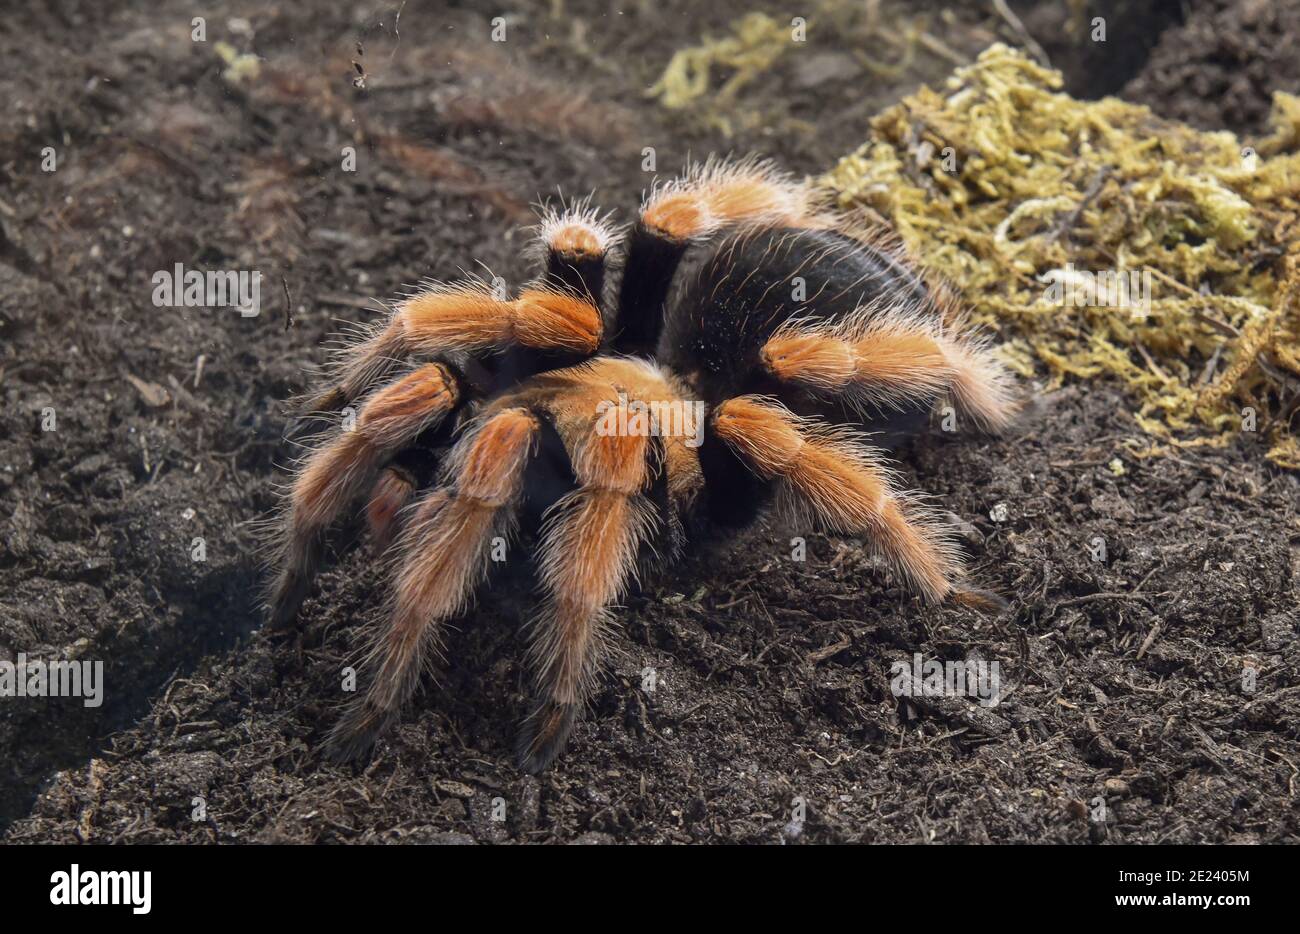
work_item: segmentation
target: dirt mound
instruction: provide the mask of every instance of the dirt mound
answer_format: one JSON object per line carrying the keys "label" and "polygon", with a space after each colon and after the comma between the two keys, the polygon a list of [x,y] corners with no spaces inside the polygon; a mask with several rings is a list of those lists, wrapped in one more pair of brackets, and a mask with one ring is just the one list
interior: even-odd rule
{"label": "dirt mound", "polygon": [[1295,39],[1300,33],[1300,4],[1294,0],[1194,0],[1186,5],[1186,23],[1165,29],[1141,72],[1120,91],[1124,98],[1150,104],[1159,114],[1206,130],[1226,129],[1245,134],[1263,133],[1268,123],[1272,93],[1276,91],[1295,93],[1300,87],[1300,57],[1296,54]]}

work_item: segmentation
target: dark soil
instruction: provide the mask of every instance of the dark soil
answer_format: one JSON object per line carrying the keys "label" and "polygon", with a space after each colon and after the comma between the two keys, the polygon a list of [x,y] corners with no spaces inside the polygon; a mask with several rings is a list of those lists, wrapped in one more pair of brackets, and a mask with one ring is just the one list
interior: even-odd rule
{"label": "dark soil", "polygon": [[[783,60],[736,101],[759,115],[728,139],[696,116],[668,113],[643,95],[674,50],[725,30],[749,3],[521,4],[505,9],[509,41],[489,42],[491,14],[413,4],[353,14],[348,3],[249,3],[212,4],[206,43],[191,42],[193,4],[54,3],[4,19],[0,152],[0,653],[103,659],[107,701],[94,711],[73,700],[0,699],[0,815],[10,841],[849,841],[1272,842],[1296,840],[1300,635],[1295,586],[1300,560],[1297,477],[1270,468],[1249,434],[1234,447],[1138,461],[1123,442],[1140,436],[1127,399],[1104,382],[1043,393],[1039,412],[1014,437],[992,440],[929,431],[900,454],[905,475],[960,522],[977,578],[1013,601],[996,621],[956,607],[924,608],[872,565],[858,541],[808,535],[807,561],[791,560],[792,529],[759,525],[734,542],[701,551],[627,601],[612,666],[565,756],[539,779],[516,771],[511,744],[526,699],[519,620],[527,583],[508,583],[462,620],[447,649],[452,663],[363,766],[326,765],[316,750],[337,709],[339,675],[384,593],[376,555],[351,531],[305,609],[298,641],[260,633],[255,523],[273,510],[289,457],[283,401],[305,387],[339,321],[369,320],[373,297],[483,262],[515,284],[525,279],[529,203],[555,192],[588,193],[629,217],[650,177],[640,167],[647,145],[668,174],[689,154],[761,151],[797,171],[819,171],[865,138],[868,117],[921,82],[939,83],[953,63],[923,50],[896,80],[866,75],[851,54],[861,37],[809,32],[817,62]],[[913,656],[999,661],[1006,699],[988,709],[957,699],[898,702],[889,691],[890,663]],[[262,314],[153,306],[151,274],[174,266],[263,270]],[[1211,119],[1191,81],[1161,85],[1165,39],[1198,23],[1194,2],[1185,26],[1170,25],[1149,63],[1125,60],[1130,94],[1169,114]],[[986,8],[922,4],[930,33],[961,58],[1015,32]],[[217,40],[260,56],[260,75],[243,88],[224,80]],[[1221,61],[1222,27],[1187,32],[1181,63]],[[1296,23],[1296,1],[1269,5],[1278,23]],[[1237,110],[1221,124],[1257,128],[1256,111]],[[341,171],[342,147],[356,147],[357,172]],[[58,151],[57,171],[40,170],[45,146]],[[365,90],[352,87],[353,59],[367,72]],[[807,821],[791,823],[794,799],[806,802]]]}
{"label": "dark soil", "polygon": [[1273,91],[1300,93],[1300,57],[1295,42],[1300,33],[1300,4],[1281,0],[1193,0],[1187,4],[1187,22],[1162,32],[1144,70],[1127,85],[1122,96],[1150,104],[1161,115],[1209,130],[1228,129],[1242,133],[1259,133],[1265,130]]}

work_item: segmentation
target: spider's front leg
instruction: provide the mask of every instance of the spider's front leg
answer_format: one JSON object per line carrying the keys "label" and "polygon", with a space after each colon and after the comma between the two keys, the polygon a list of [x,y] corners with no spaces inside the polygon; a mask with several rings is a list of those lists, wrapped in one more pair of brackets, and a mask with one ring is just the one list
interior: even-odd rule
{"label": "spider's front leg", "polygon": [[401,302],[393,316],[370,337],[345,351],[333,385],[306,404],[305,413],[333,411],[362,395],[403,360],[413,355],[429,355],[444,359],[489,354],[517,347],[548,354],[570,354],[583,358],[597,352],[604,328],[600,310],[584,293],[553,284],[549,277],[540,284],[524,288],[514,300],[502,300],[483,282],[433,286]]}
{"label": "spider's front leg", "polygon": [[684,175],[655,189],[647,198],[624,243],[625,267],[619,290],[619,331],[612,341],[615,352],[642,356],[654,353],[664,322],[664,314],[677,270],[690,247],[729,226],[740,224],[810,228],[829,225],[830,221],[818,213],[817,200],[811,187],[776,170],[770,163],[749,159],[737,162],[711,161],[691,167]]}
{"label": "spider's front leg", "polygon": [[538,237],[544,256],[543,281],[553,288],[582,297],[594,307],[602,308],[607,259],[615,234],[607,218],[601,216],[584,201],[561,212],[547,210],[542,217]]}
{"label": "spider's front leg", "polygon": [[712,431],[760,478],[783,482],[788,504],[837,534],[864,534],[873,548],[916,592],[934,603],[948,598],[984,611],[1001,611],[1006,602],[994,594],[963,587],[964,565],[950,534],[928,511],[912,502],[893,486],[891,474],[874,450],[857,440],[850,432],[796,416],[775,400],[743,395],[726,401],[715,410]]}
{"label": "spider's front leg", "polygon": [[637,435],[600,435],[593,431],[577,443],[572,459],[577,488],[554,505],[544,525],[538,565],[546,600],[532,626],[530,657],[535,673],[537,705],[525,723],[519,746],[521,768],[534,774],[545,769],[561,751],[589,695],[591,683],[599,667],[609,616],[608,607],[620,598],[635,573],[639,548],[654,532],[658,516],[648,493],[655,471],[651,438]]}
{"label": "spider's front leg", "polygon": [[[441,424],[462,400],[462,388],[454,373],[446,366],[437,362],[417,369],[372,395],[362,407],[353,427],[341,430],[332,440],[310,454],[295,478],[288,501],[285,526],[274,562],[277,571],[268,596],[269,618],[273,627],[283,627],[292,621],[309,588],[319,562],[327,529],[376,476],[382,462],[421,434]],[[400,494],[387,470],[375,491],[388,502]]]}
{"label": "spider's front leg", "polygon": [[415,689],[427,661],[437,654],[441,623],[463,612],[488,569],[492,539],[511,536],[526,470],[541,427],[536,415],[524,408],[504,408],[487,415],[480,425],[457,444],[444,467],[447,483],[421,500],[395,545],[400,559],[385,628],[376,636],[369,658],[370,685],[365,696],[355,701],[330,735],[329,745],[335,758],[350,759],[365,751],[396,717]]}

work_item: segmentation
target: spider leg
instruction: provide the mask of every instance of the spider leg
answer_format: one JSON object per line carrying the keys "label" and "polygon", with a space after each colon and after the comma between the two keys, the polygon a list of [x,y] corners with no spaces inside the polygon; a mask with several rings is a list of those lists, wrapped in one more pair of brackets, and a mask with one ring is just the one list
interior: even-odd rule
{"label": "spider leg", "polygon": [[381,550],[387,547],[400,525],[400,516],[402,511],[415,495],[417,488],[416,480],[409,471],[398,465],[391,465],[382,470],[372,489],[366,509],[367,524],[373,539]]}
{"label": "spider leg", "polygon": [[747,160],[735,163],[708,162],[690,169],[685,175],[654,191],[646,200],[624,246],[626,262],[619,293],[619,332],[614,341],[614,350],[627,354],[648,354],[654,351],[662,326],[665,305],[678,267],[689,246],[730,224],[755,223],[776,226],[820,226],[827,223],[816,214],[813,193],[808,185],[799,183],[761,161]]}
{"label": "spider leg", "polygon": [[579,487],[555,504],[544,525],[538,565],[546,600],[533,623],[529,656],[535,673],[537,705],[525,723],[519,746],[520,767],[533,774],[544,770],[562,749],[585,702],[601,659],[605,632],[609,625],[609,605],[620,598],[635,570],[639,547],[652,535],[657,523],[656,507],[646,493],[654,476],[650,437],[603,435],[593,433],[580,442],[572,463]]}
{"label": "spider leg", "polygon": [[400,303],[392,317],[369,338],[349,348],[342,359],[335,385],[311,400],[305,408],[309,413],[336,410],[359,396],[409,354],[455,355],[494,352],[517,346],[535,350],[590,355],[598,349],[603,329],[599,308],[579,294],[543,285],[526,288],[512,301],[495,296],[485,283],[432,286]]}
{"label": "spider leg", "polygon": [[291,622],[307,592],[320,561],[327,529],[372,479],[383,461],[424,431],[441,422],[459,403],[462,389],[453,373],[444,364],[434,363],[419,368],[374,394],[359,411],[354,427],[346,429],[309,456],[292,484],[283,536],[280,541],[276,563],[278,569],[268,600],[270,622],[280,628]]}
{"label": "spider leg", "polygon": [[827,324],[791,323],[770,337],[760,351],[761,366],[777,380],[825,396],[842,396],[860,406],[901,406],[919,399],[928,403],[948,391],[958,406],[984,429],[1001,430],[1009,426],[1020,406],[1009,376],[986,344],[968,334],[946,332],[936,320],[891,309]]}
{"label": "spider leg", "polygon": [[893,478],[874,450],[841,429],[798,417],[774,400],[744,395],[723,402],[714,413],[713,430],[759,478],[782,481],[790,504],[835,533],[866,534],[873,547],[913,590],[934,603],[949,598],[983,609],[999,609],[1005,606],[997,596],[958,586],[965,572],[957,549],[942,525],[894,487]]}
{"label": "spider leg", "polygon": [[544,282],[559,291],[578,295],[597,308],[601,307],[605,279],[607,255],[614,238],[614,231],[594,210],[578,205],[561,212],[548,211],[543,217],[539,237],[545,255]]}
{"label": "spider leg", "polygon": [[415,508],[396,545],[401,559],[395,578],[388,623],[375,639],[369,658],[371,677],[367,693],[355,701],[332,731],[328,743],[335,758],[352,758],[369,748],[416,689],[425,661],[437,652],[440,623],[464,611],[488,568],[493,538],[512,535],[516,507],[522,491],[524,473],[536,443],[540,426],[537,417],[525,408],[508,408],[495,412],[455,446],[443,470],[450,483],[426,495]]}

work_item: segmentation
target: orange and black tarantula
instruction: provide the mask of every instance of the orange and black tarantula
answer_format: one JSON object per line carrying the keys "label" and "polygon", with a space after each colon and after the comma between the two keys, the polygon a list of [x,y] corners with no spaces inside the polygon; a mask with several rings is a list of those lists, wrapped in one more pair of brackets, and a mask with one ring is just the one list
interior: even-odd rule
{"label": "orange and black tarantula", "polygon": [[[386,322],[344,351],[329,389],[312,401],[315,413],[358,404],[354,420],[305,457],[291,486],[269,602],[271,621],[282,628],[293,621],[320,561],[328,528],[364,493],[370,529],[394,559],[391,595],[364,672],[369,684],[332,731],[329,745],[340,758],[361,754],[398,716],[439,646],[444,623],[463,612],[492,565],[492,552],[523,529],[536,537],[535,569],[541,601],[531,624],[529,660],[538,699],[520,738],[521,767],[540,772],[560,753],[599,669],[613,607],[647,560],[675,556],[691,535],[750,522],[773,499],[829,532],[861,536],[908,586],[929,601],[953,600],[988,611],[1003,605],[997,596],[969,587],[949,529],[913,496],[899,489],[879,450],[864,442],[863,429],[894,435],[917,430],[939,399],[948,398],[983,429],[1004,428],[1018,407],[1009,379],[986,344],[961,327],[951,302],[920,276],[888,238],[865,232],[820,209],[810,187],[751,160],[705,164],[652,191],[622,243],[620,280],[607,284],[616,237],[606,220],[584,208],[546,215],[540,231],[545,270],[512,301],[481,282],[432,285],[400,302]],[[633,417],[608,418],[613,406]]]}

